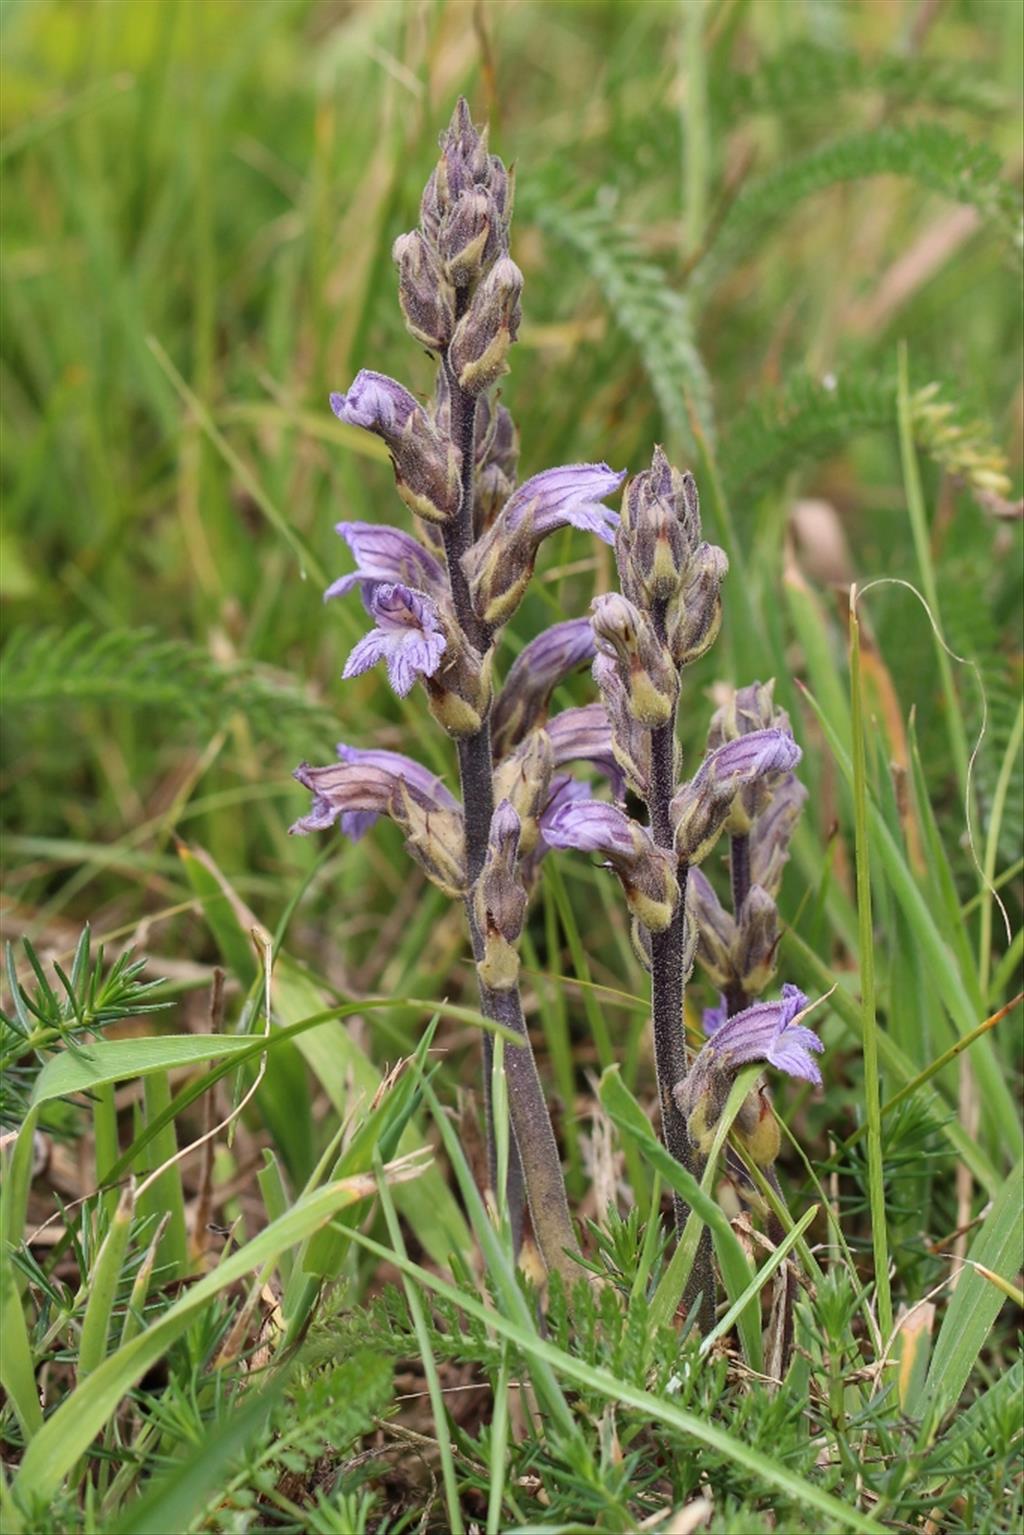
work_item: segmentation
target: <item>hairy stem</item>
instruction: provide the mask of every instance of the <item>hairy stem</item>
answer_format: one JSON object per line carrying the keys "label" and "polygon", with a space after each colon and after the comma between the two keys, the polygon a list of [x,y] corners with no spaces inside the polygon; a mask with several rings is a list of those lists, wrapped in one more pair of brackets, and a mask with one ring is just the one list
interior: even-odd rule
{"label": "hairy stem", "polygon": [[[504,1056],[512,1132],[505,1199],[517,1249],[523,1227],[524,1203],[528,1203],[533,1230],[548,1268],[559,1269],[570,1283],[580,1272],[565,1252],[577,1250],[566,1197],[558,1149],[524,1019],[518,987],[504,992],[493,991],[478,981],[482,1013],[512,1029],[522,1038],[522,1045],[507,1045]],[[461,559],[473,542],[476,398],[462,390],[446,358],[444,365],[449,388],[452,438],[460,454],[462,491],[459,514],[442,526],[450,590],[457,619],[465,635],[483,655],[492,641],[491,632],[475,614]],[[485,861],[493,809],[492,747],[489,721],[485,719],[478,733],[458,741],[458,759],[464,811],[468,887],[471,892]],[[496,1148],[491,1097],[492,1039],[484,1035],[484,1095],[491,1183],[496,1182]],[[474,957],[479,962],[484,950],[470,895],[465,903]],[[464,308],[465,290],[459,290],[458,313]]]}
{"label": "hairy stem", "polygon": [[[664,1142],[678,1162],[690,1169],[691,1151],[684,1118],[675,1101],[672,1090],[684,1079],[688,1068],[683,1011],[684,994],[683,951],[685,939],[685,888],[687,871],[684,865],[679,871],[680,897],[669,928],[651,935],[652,981],[652,1015],[655,1061]],[[668,806],[673,790],[674,719],[652,733],[652,782],[649,809],[652,836],[658,846],[671,849],[674,843]],[[674,1198],[677,1232],[682,1231],[688,1211],[678,1194]]]}
{"label": "hairy stem", "polygon": [[[655,1060],[663,1139],[672,1156],[699,1181],[703,1170],[698,1154],[690,1143],[684,1117],[676,1103],[673,1090],[685,1077],[689,1068],[684,1019],[685,982],[683,959],[686,935],[685,901],[688,867],[679,867],[679,899],[669,928],[651,935],[652,1017]],[[675,791],[676,710],[674,706],[667,722],[651,733],[651,787],[647,804],[653,841],[660,847],[672,850],[675,842],[669,804]],[[706,1333],[715,1323],[715,1294],[709,1230],[704,1227],[684,1300],[690,1303],[701,1293],[699,1324]],[[677,1239],[682,1233],[690,1210],[679,1194],[672,1195]],[[660,640],[665,641],[665,603],[656,604],[651,615]]]}

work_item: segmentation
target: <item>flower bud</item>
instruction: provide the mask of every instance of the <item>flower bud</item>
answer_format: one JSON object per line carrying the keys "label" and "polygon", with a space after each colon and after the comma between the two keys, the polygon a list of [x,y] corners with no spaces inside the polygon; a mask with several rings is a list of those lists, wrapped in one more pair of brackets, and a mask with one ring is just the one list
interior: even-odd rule
{"label": "flower bud", "polygon": [[749,890],[738,915],[734,960],[735,977],[747,997],[757,996],[768,986],[775,972],[780,932],[778,911],[775,902],[767,892],[755,883]]}
{"label": "flower bud", "polygon": [[518,434],[512,415],[503,405],[494,405],[486,394],[478,401],[476,437],[476,474],[474,488],[474,533],[477,538],[491,525],[514,491],[519,448]]}
{"label": "flower bud", "polygon": [[450,363],[461,389],[472,395],[483,394],[507,369],[506,357],[509,347],[516,339],[521,316],[520,299],[523,283],[522,272],[509,257],[500,258],[476,289],[466,312],[456,327],[448,354]]}
{"label": "flower bud", "polygon": [[687,903],[698,937],[697,953],[704,971],[715,986],[723,991],[736,982],[735,959],[737,929],[733,916],[723,908],[714,889],[699,868],[691,868],[687,882]]}
{"label": "flower bud", "polygon": [[494,791],[496,799],[507,800],[516,812],[520,826],[520,849],[524,855],[532,852],[537,844],[540,818],[548,799],[554,762],[554,753],[550,737],[544,729],[535,729],[529,733],[513,752],[497,763],[494,773]]}
{"label": "flower bud", "polygon": [[670,718],[678,690],[678,676],[667,649],[658,639],[650,619],[626,598],[616,592],[597,597],[592,604],[592,621],[597,646],[604,654],[617,658],[621,678],[626,689],[630,714],[641,724],[652,729],[664,723]]}
{"label": "flower bud", "polygon": [[412,511],[428,520],[445,522],[459,510],[461,491],[458,458],[452,443],[440,433],[423,408],[405,388],[386,376],[365,369],[358,374],[346,396],[335,392],[329,397],[332,410],[341,421],[374,432],[388,444],[399,494]]}
{"label": "flower bud", "polygon": [[789,856],[789,843],[808,791],[793,774],[789,773],[784,776],[775,790],[770,804],[757,815],[752,826],[749,842],[751,879],[773,896],[778,894],[784,868]]}
{"label": "flower bud", "polygon": [[733,692],[727,703],[717,709],[709,724],[707,740],[709,750],[714,749],[753,731],[773,728],[788,728],[789,720],[784,711],[776,711],[773,698],[774,679],[765,684],[756,682]]}
{"label": "flower bud", "polygon": [[675,666],[681,667],[698,659],[710,649],[716,639],[721,623],[721,585],[728,568],[728,561],[724,551],[713,545],[701,543],[690,558],[682,587],[669,606],[666,618],[668,645]]}
{"label": "flower bud", "polygon": [[654,844],[648,831],[615,806],[593,800],[566,802],[553,816],[544,818],[543,831],[545,839],[551,846],[603,853],[620,878],[631,913],[651,932],[663,931],[671,922],[679,894],[671,855]]}
{"label": "flower bud", "polygon": [[443,352],[450,342],[454,326],[454,294],[436,256],[421,233],[415,231],[397,237],[392,250],[393,258],[399,269],[399,300],[409,333],[431,352]]}
{"label": "flower bud", "polygon": [[469,641],[447,604],[439,612],[446,643],[440,663],[430,676],[423,679],[432,715],[447,733],[458,740],[477,734],[490,710],[492,693],[492,670],[493,648],[482,655]]}
{"label": "flower bud", "polygon": [[[708,738],[709,747],[715,748],[755,732],[773,729],[792,737],[788,714],[774,705],[773,695],[774,683],[774,678],[766,684],[756,682],[736,691],[728,701],[715,712],[709,725]],[[745,835],[751,831],[756,820],[768,811],[775,792],[781,785],[781,780],[775,778],[767,781],[756,781],[743,789],[730,815],[728,829],[735,835]],[[791,831],[794,815],[787,823]],[[797,810],[802,792],[797,799]]]}
{"label": "flower bud", "polygon": [[438,252],[448,281],[456,288],[465,288],[476,282],[484,270],[493,263],[502,252],[504,233],[499,214],[489,194],[481,187],[476,186],[462,193],[442,219],[438,235]]}
{"label": "flower bud", "polygon": [[521,936],[527,903],[527,893],[518,872],[520,845],[520,820],[510,801],[502,800],[497,806],[492,817],[485,863],[474,888],[473,901],[475,918],[484,946],[484,952],[476,967],[484,985],[494,990],[509,990],[516,984],[519,968],[518,955],[514,946]]}
{"label": "flower bud", "polygon": [[630,709],[628,695],[621,677],[617,660],[599,652],[595,657],[592,670],[594,679],[599,689],[611,729],[611,743],[614,756],[633,792],[646,801],[651,788],[651,732],[637,721]]}
{"label": "flower bud", "polygon": [[623,504],[621,526],[615,544],[623,591],[637,605],[648,609],[658,602],[668,602],[676,597],[686,577],[689,562],[700,536],[699,500],[693,476],[673,469],[660,447],[655,450],[651,469],[635,477],[627,486]]}
{"label": "flower bud", "polygon": [[419,863],[433,883],[452,899],[465,894],[466,874],[463,819],[461,814],[425,807],[411,794],[405,780],[400,780],[391,798],[390,815],[405,834],[405,845],[411,856]]}

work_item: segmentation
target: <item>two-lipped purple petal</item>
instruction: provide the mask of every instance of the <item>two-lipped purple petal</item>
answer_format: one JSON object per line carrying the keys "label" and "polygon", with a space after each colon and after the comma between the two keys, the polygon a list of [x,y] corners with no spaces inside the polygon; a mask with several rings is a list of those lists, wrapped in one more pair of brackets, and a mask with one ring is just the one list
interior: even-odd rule
{"label": "two-lipped purple petal", "polygon": [[602,504],[603,499],[618,490],[626,473],[612,470],[606,463],[563,466],[543,471],[527,480],[512,493],[500,515],[509,533],[515,531],[524,517],[530,517],[533,531],[538,541],[559,528],[569,525],[594,533],[606,543],[612,544],[619,519],[618,513]]}
{"label": "two-lipped purple petal", "polygon": [[391,526],[361,522],[340,522],[335,529],[348,544],[357,569],[332,583],[324,593],[325,600],[344,595],[355,587],[384,583],[396,583],[418,589],[437,599],[446,595],[446,579],[440,561],[412,536]]}
{"label": "two-lipped purple petal", "polygon": [[762,1001],[728,1018],[722,1018],[722,1008],[709,1010],[705,1015],[705,1029],[710,1035],[707,1047],[717,1058],[735,1067],[761,1060],[794,1077],[821,1085],[821,1072],[813,1056],[822,1052],[825,1046],[814,1032],[794,1021],[809,1007],[809,1000],[798,987],[788,984],[783,986],[781,998],[773,1001]]}
{"label": "two-lipped purple petal", "polygon": [[344,679],[360,675],[381,660],[385,660],[390,684],[399,697],[405,697],[420,676],[430,677],[437,671],[447,643],[442,630],[437,606],[429,596],[398,583],[375,585],[366,597],[366,608],[377,625],[352,649],[343,672]]}

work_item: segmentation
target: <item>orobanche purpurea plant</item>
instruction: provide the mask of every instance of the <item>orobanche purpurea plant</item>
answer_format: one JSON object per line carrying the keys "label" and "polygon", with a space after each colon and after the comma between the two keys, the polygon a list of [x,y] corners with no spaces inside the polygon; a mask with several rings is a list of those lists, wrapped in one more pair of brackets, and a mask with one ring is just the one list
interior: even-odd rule
{"label": "orobanche purpurea plant", "polygon": [[[292,829],[305,834],[335,825],[357,838],[383,813],[402,828],[409,852],[435,884],[465,907],[483,1014],[519,1038],[505,1050],[511,1135],[505,1208],[518,1243],[525,1202],[545,1262],[571,1281],[581,1270],[555,1136],[523,1015],[517,948],[539,862],[553,847],[600,854],[622,881],[637,948],[649,970],[662,1135],[674,1159],[697,1175],[739,1070],[763,1062],[817,1084],[819,1039],[801,1023],[808,999],[792,985],[775,1001],[753,1001],[773,977],[779,934],[774,898],[803,791],[792,774],[800,756],[785,716],[773,710],[771,685],[746,687],[715,715],[706,758],[684,779],[675,723],[685,668],[711,648],[720,625],[725,554],[703,539],[696,483],[655,450],[651,467],[626,483],[621,516],[603,504],[627,478],[602,462],[546,469],[517,484],[518,434],[495,389],[518,333],[523,277],[508,251],[514,181],[460,99],[422,196],[420,226],[394,243],[401,306],[409,333],[439,360],[434,397],[423,404],[392,378],[364,370],[330,405],[341,420],[379,435],[388,444],[399,496],[419,521],[420,539],[392,526],[346,522],[337,525],[357,564],[325,594],[334,598],[358,589],[374,626],[349,655],[343,676],[356,677],[381,660],[399,696],[421,683],[431,715],[457,744],[461,800],[419,762],[396,752],[342,743],[337,764],[298,767],[296,777],[313,793],[313,806]],[[527,644],[498,687],[494,663],[503,629],[526,593],[541,540],[568,524],[614,545],[622,591],[596,597],[590,616],[557,623]],[[722,991],[722,1006],[705,1017],[707,1042],[691,1062],[685,1041],[684,989],[697,953]],[[755,1085],[736,1116],[736,1131],[757,1164],[771,1168],[779,1134],[763,1088]],[[590,658],[601,701],[548,716],[553,690],[564,676]],[[699,867],[724,832],[730,837],[732,911],[725,911]],[[708,1250],[690,1282],[700,1287],[704,1323],[715,1315]],[[602,788],[565,770],[571,763],[598,775]],[[488,1099],[488,1136],[494,1177],[496,1129]],[[688,1211],[677,1194],[675,1224],[681,1233]],[[627,791],[646,808],[645,819],[627,809]],[[484,1095],[491,1081],[490,1048],[485,1050]]]}

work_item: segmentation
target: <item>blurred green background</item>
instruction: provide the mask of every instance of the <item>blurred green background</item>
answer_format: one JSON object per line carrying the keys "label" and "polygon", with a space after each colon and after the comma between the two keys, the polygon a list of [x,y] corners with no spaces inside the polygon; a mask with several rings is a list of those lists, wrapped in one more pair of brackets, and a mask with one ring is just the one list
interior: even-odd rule
{"label": "blurred green background", "polygon": [[[1010,516],[1021,473],[1019,4],[972,0],[708,0],[707,4],[272,0],[6,0],[2,13],[4,522],[7,928],[63,945],[86,917],[100,933],[141,933],[164,973],[210,952],[172,848],[174,833],[202,843],[268,924],[312,875],[293,929],[293,946],[339,984],[385,985],[426,996],[444,981],[461,946],[457,921],[410,873],[389,826],[354,847],[289,841],[285,830],[306,800],[288,774],[300,758],[327,760],[335,739],[415,746],[450,773],[449,744],[424,730],[417,705],[399,706],[376,674],[341,685],[344,654],[365,625],[356,600],[321,607],[321,588],[348,565],[332,526],[339,518],[405,518],[377,443],[333,421],[325,397],[369,365],[426,390],[433,371],[400,326],[389,245],[412,224],[439,133],[460,90],[519,174],[513,253],[526,272],[525,323],[502,394],[521,426],[523,474],[588,457],[640,469],[656,440],[703,471],[707,527],[733,554],[723,640],[694,676],[683,724],[687,745],[701,742],[715,682],[807,670],[791,594],[804,582],[839,667],[846,583],[886,574],[921,580],[906,511],[896,428],[897,346],[906,341],[941,617],[951,644],[982,668],[991,716],[976,775],[979,836],[1012,725],[1019,686],[1020,524]],[[887,587],[868,599],[874,678],[896,752],[912,706],[947,844],[968,874],[962,804],[928,622],[909,594]],[[542,578],[508,634],[504,661],[549,618],[582,611],[609,574],[608,551],[571,532],[546,550]],[[838,814],[833,774],[800,713],[816,796],[790,907],[800,899]],[[621,983],[628,947],[609,893],[610,951],[591,912],[608,979]],[[961,743],[973,744],[981,712],[974,675],[957,667]],[[1012,860],[1021,812],[1010,794],[1000,840]],[[722,496],[711,495],[693,424],[712,454]],[[589,697],[585,675],[563,697]]]}

